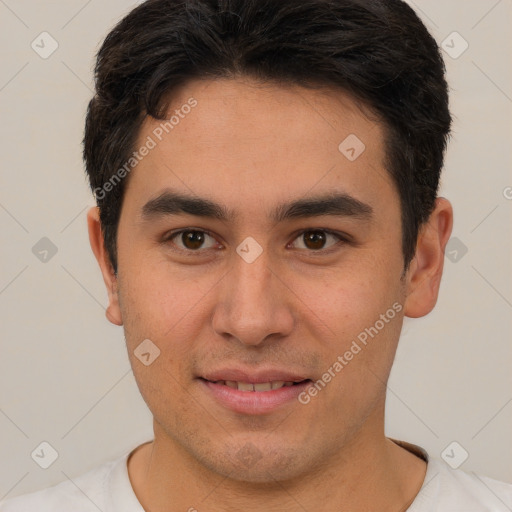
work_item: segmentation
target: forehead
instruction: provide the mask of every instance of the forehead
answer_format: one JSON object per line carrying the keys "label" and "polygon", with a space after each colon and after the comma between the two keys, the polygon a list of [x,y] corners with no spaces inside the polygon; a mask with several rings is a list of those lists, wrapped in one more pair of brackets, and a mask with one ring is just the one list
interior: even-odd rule
{"label": "forehead", "polygon": [[[235,142],[251,144],[254,140],[268,140],[273,145],[282,144],[287,141],[310,139],[317,143],[319,138],[324,139],[326,144],[336,141],[345,130],[352,128],[362,136],[368,131],[378,130],[373,136],[378,136],[383,128],[376,115],[364,104],[342,90],[324,86],[316,88],[306,88],[290,83],[259,82],[247,77],[234,79],[193,80],[176,89],[169,97],[170,104],[166,118],[169,119],[185,107],[191,98],[198,102],[191,112],[180,116],[180,129],[175,125],[172,130],[179,138],[180,132],[184,137],[191,132],[195,136],[201,135],[196,141],[198,145],[217,145],[221,142]],[[147,117],[143,127],[143,131],[157,127],[162,121]],[[278,130],[282,138],[277,140],[271,138]]]}
{"label": "forehead", "polygon": [[130,176],[128,189],[136,188],[138,196],[147,200],[166,187],[206,197],[214,197],[234,211],[243,209],[248,214],[261,214],[259,207],[282,203],[285,198],[306,196],[309,191],[315,195],[329,191],[346,193],[370,203],[380,195],[393,192],[391,179],[384,167],[384,127],[348,95],[342,91],[325,88],[318,90],[291,85],[262,84],[249,79],[192,80],[172,93],[165,121],[146,117],[139,134],[137,149],[152,139],[152,148]]}

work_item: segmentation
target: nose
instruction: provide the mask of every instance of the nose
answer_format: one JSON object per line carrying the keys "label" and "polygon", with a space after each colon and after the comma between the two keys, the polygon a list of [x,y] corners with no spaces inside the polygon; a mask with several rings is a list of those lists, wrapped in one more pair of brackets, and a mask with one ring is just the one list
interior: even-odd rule
{"label": "nose", "polygon": [[235,340],[247,346],[259,346],[289,335],[293,329],[295,320],[292,307],[293,293],[286,282],[286,277],[277,268],[272,268],[265,251],[254,261],[250,263],[234,253],[234,263],[231,269],[219,283],[216,304],[212,319],[212,327],[215,332],[227,339]]}

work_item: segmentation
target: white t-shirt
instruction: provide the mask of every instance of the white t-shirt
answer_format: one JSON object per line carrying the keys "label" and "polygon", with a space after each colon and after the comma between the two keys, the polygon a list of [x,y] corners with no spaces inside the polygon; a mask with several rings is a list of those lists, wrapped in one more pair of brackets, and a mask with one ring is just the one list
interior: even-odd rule
{"label": "white t-shirt", "polygon": [[[131,451],[117,459],[103,464],[71,481],[67,480],[55,486],[0,502],[0,512],[99,512],[145,512],[134,493],[129,479],[127,461]],[[512,508],[512,484],[506,483],[483,476],[468,473],[460,469],[452,470],[443,460],[430,458],[424,449],[416,445],[392,439],[393,441],[427,461],[427,471],[422,487],[407,512],[510,512]]]}

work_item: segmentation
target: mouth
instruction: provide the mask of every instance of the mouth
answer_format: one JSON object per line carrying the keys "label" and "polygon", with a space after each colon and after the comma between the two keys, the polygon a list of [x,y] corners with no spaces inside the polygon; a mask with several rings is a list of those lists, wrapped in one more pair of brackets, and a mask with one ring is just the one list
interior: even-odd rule
{"label": "mouth", "polygon": [[221,380],[213,381],[201,378],[204,381],[238,390],[244,392],[267,392],[280,389],[284,387],[290,387],[303,384],[312,381],[309,379],[305,379],[298,381],[285,381],[279,380],[264,382],[247,382],[243,381]]}
{"label": "mouth", "polygon": [[314,382],[310,379],[305,379],[304,377],[283,372],[269,372],[249,375],[245,373],[232,371],[227,371],[217,374],[198,378],[202,391],[209,402],[240,415],[266,415],[290,407],[297,407],[299,403],[298,397]]}

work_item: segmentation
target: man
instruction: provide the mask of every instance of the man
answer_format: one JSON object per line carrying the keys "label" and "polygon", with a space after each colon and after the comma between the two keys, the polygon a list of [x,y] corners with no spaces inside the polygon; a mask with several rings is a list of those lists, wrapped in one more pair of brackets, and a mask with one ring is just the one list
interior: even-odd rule
{"label": "man", "polygon": [[214,511],[368,511],[504,511],[512,508],[512,485],[450,469],[418,446],[387,438],[383,432],[386,388],[404,318],[425,316],[435,307],[443,268],[444,251],[452,229],[452,206],[436,194],[451,122],[443,63],[437,45],[411,8],[399,0],[149,0],[136,8],[111,31],[99,52],[96,70],[96,94],[89,105],[84,142],[86,169],[99,206],[88,211],[90,240],[108,291],[107,319],[124,328],[131,364],[139,389],[154,417],[154,439],[75,480],[5,502],[2,511]]}

